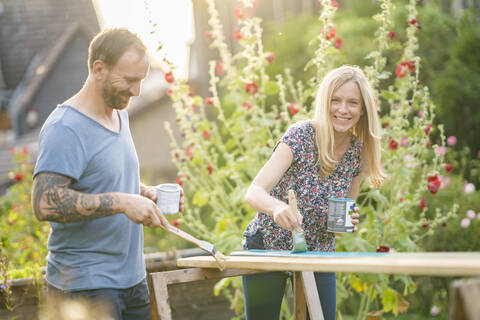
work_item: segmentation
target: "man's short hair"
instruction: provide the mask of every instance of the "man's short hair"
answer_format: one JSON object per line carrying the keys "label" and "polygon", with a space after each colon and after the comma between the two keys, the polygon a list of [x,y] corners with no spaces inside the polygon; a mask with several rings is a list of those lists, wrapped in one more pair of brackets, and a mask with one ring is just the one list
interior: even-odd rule
{"label": "man's short hair", "polygon": [[96,60],[101,60],[110,68],[115,65],[123,54],[130,49],[135,49],[140,54],[146,54],[146,47],[137,35],[125,28],[113,28],[109,29],[105,29],[94,37],[90,43],[89,47],[88,62],[88,66],[90,71],[92,70],[93,64]]}

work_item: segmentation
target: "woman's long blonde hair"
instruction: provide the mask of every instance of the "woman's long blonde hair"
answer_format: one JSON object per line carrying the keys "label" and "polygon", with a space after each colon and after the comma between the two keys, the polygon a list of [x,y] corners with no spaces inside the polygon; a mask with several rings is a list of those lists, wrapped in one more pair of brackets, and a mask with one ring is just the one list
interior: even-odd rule
{"label": "woman's long blonde hair", "polygon": [[316,142],[319,156],[318,160],[320,168],[320,175],[325,178],[331,175],[338,162],[334,157],[334,131],[331,119],[330,109],[333,92],[346,83],[352,81],[356,83],[360,90],[362,98],[362,104],[364,108],[359,120],[352,130],[352,134],[359,140],[363,142],[362,157],[362,170],[367,177],[369,185],[374,187],[378,187],[382,184],[386,177],[381,166],[381,147],[380,145],[381,133],[374,94],[363,72],[360,68],[352,66],[343,66],[329,72],[322,81],[318,89],[315,102]]}

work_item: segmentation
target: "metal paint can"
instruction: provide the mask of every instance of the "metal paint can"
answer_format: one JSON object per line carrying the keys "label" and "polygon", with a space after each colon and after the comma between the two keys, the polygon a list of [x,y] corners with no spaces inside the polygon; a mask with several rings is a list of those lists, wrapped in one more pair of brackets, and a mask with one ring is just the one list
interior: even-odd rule
{"label": "metal paint can", "polygon": [[176,184],[161,184],[156,186],[157,194],[157,205],[160,210],[163,214],[176,214],[179,212],[180,192],[180,186]]}
{"label": "metal paint can", "polygon": [[332,198],[328,200],[327,230],[328,232],[343,233],[349,233],[353,232],[354,226],[351,221],[350,215],[354,212],[355,203],[355,199],[341,198]]}

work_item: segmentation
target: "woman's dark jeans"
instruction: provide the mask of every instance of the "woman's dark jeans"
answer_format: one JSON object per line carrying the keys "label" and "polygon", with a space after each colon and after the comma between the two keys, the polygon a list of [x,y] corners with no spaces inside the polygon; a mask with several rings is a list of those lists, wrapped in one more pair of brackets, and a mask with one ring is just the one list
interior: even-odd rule
{"label": "woman's dark jeans", "polygon": [[[290,277],[288,272],[270,272],[266,273],[243,276],[242,279],[245,302],[245,306],[246,320],[277,320],[280,316],[280,310],[287,279]],[[334,320],[336,311],[336,284],[335,273],[325,273],[315,272],[314,274],[323,313],[325,320]],[[254,235],[246,237],[245,250],[254,249],[264,249],[262,232],[258,231]],[[307,313],[307,320],[309,318]]]}

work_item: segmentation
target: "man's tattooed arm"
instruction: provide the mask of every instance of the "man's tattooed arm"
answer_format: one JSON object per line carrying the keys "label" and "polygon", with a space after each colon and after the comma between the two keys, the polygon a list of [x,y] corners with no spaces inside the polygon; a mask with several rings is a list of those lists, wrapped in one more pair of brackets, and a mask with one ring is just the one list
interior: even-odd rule
{"label": "man's tattooed arm", "polygon": [[75,191],[69,188],[72,182],[71,178],[55,173],[45,172],[37,175],[34,180],[32,194],[32,204],[36,217],[41,221],[51,221],[65,223],[72,222],[87,221],[113,215],[122,211],[119,207],[119,195],[115,193],[87,194]]}

